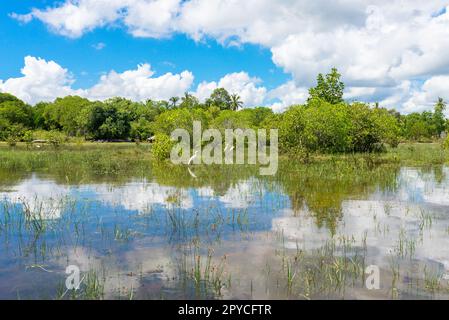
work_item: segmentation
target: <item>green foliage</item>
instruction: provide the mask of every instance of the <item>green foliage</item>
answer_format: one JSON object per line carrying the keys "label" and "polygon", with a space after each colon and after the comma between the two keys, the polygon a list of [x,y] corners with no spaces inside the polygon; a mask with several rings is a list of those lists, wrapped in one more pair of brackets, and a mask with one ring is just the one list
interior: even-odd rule
{"label": "green foliage", "polygon": [[301,153],[305,151],[340,152],[349,151],[350,147],[350,138],[349,133],[350,127],[348,121],[348,107],[343,104],[332,105],[321,100],[316,100],[307,106],[294,106],[285,113],[281,125],[279,135],[281,150],[297,152]]}
{"label": "green foliage", "polygon": [[132,114],[129,108],[130,105],[128,100],[115,98],[106,101],[105,103],[97,102],[91,107],[88,113],[88,121],[85,123],[87,134],[94,139],[110,140],[119,139],[127,139],[131,130],[130,119],[132,119]]}
{"label": "green foliage", "polygon": [[404,117],[403,122],[403,133],[405,138],[410,140],[419,141],[430,139],[434,130],[433,124],[430,120],[426,113],[421,114],[417,113],[412,113]]}
{"label": "green foliage", "polygon": [[446,105],[445,101],[441,98],[439,98],[437,103],[436,103],[433,116],[433,120],[435,128],[435,134],[439,136],[447,129],[446,124],[446,120],[444,114],[445,109],[446,111]]}
{"label": "green foliage", "polygon": [[402,129],[404,138],[415,141],[421,141],[423,142],[432,140],[432,138],[440,138],[441,134],[447,130],[448,130],[447,120],[444,115],[444,112],[446,108],[446,104],[443,99],[439,98],[436,104],[433,112],[425,111],[421,113],[412,113],[402,117]]}
{"label": "green foliage", "polygon": [[359,103],[349,105],[344,103],[334,104],[328,103],[320,99],[313,99],[305,106],[294,106],[285,112],[279,123],[279,139],[281,150],[300,154],[319,151],[320,152],[340,153],[345,152],[365,152],[382,151],[384,142],[397,147],[399,137],[399,130],[397,119],[385,109],[371,109],[367,105]]}
{"label": "green foliage", "polygon": [[144,118],[139,118],[141,119],[131,122],[131,127],[130,136],[133,140],[138,141],[144,141],[151,137],[153,134],[153,128],[152,123]]}
{"label": "green foliage", "polygon": [[33,132],[30,130],[28,130],[24,132],[23,137],[23,141],[26,143],[27,147],[30,147],[32,143],[33,139]]}
{"label": "green foliage", "polygon": [[230,97],[230,106],[231,110],[236,111],[240,109],[243,105],[243,101],[242,103],[240,96],[236,94],[232,94]]}
{"label": "green foliage", "polygon": [[62,133],[56,130],[52,130],[47,133],[47,139],[51,146],[55,147],[53,148],[58,148],[65,142],[67,137]]}
{"label": "green foliage", "polygon": [[341,76],[336,68],[333,68],[330,73],[324,76],[320,73],[317,78],[317,86],[309,90],[309,101],[315,99],[321,99],[329,103],[333,104],[337,104],[343,102],[343,94],[345,86],[343,82],[340,80]]}
{"label": "green foliage", "polygon": [[449,150],[449,136],[447,136],[443,142],[443,145],[442,143],[443,148]]}
{"label": "green foliage", "polygon": [[282,113],[276,114],[269,108],[262,107],[242,109],[243,104],[238,94],[231,94],[224,88],[216,88],[204,104],[187,91],[182,97],[174,97],[169,100],[137,102],[118,97],[103,101],[93,101],[77,96],[69,96],[57,99],[53,102],[41,102],[32,107],[10,94],[0,93],[0,139],[14,145],[21,140],[30,144],[31,137],[49,140],[56,147],[66,140],[73,141],[81,139],[90,140],[120,141],[132,139],[137,142],[145,141],[154,135],[162,135],[161,142],[156,144],[155,149],[162,159],[168,155],[163,152],[167,137],[176,129],[186,129],[191,135],[194,121],[200,121],[203,130],[210,128],[224,129],[250,128],[279,129],[279,150],[307,158],[312,153],[342,153],[383,151],[387,144],[395,148],[402,140],[431,141],[441,137],[443,132],[449,130],[449,123],[444,115],[446,104],[443,99],[439,98],[433,111],[403,115],[396,111],[380,108],[378,104],[373,108],[363,103],[347,103],[343,101],[344,85],[338,72],[335,68],[326,76],[318,75],[316,87],[310,89],[310,95],[306,104],[301,106],[293,106]]}
{"label": "green foliage", "polygon": [[216,106],[220,108],[222,110],[231,110],[232,108],[232,100],[230,95],[226,89],[222,88],[218,88],[213,91],[213,92],[210,97],[206,101],[206,105],[211,106]]}
{"label": "green foliage", "polygon": [[250,118],[248,113],[239,112],[235,112],[230,110],[225,110],[220,112],[218,116],[212,121],[211,126],[212,128],[216,128],[221,130],[230,129],[238,129],[238,128],[242,129],[251,128],[251,123]]}
{"label": "green foliage", "polygon": [[25,128],[22,124],[9,124],[9,122],[3,131],[2,131],[1,135],[2,135],[4,140],[6,140],[9,144],[14,145],[18,142],[22,140],[23,135],[26,129]]}
{"label": "green foliage", "polygon": [[77,120],[79,114],[82,110],[90,105],[90,101],[84,98],[77,96],[68,96],[66,97],[57,99],[53,102],[44,106],[43,115],[45,125],[43,126],[47,129],[59,129],[67,133],[68,135],[73,136],[79,134],[79,128]]}
{"label": "green foliage", "polygon": [[272,110],[272,109],[265,107],[257,107],[255,108],[251,108],[243,109],[238,112],[242,114],[243,115],[247,115],[246,117],[254,127],[260,127],[263,122],[269,117],[273,116],[274,114]]}
{"label": "green foliage", "polygon": [[170,156],[171,150],[174,144],[174,143],[167,134],[160,133],[155,136],[155,142],[153,143],[152,150],[152,154],[154,158],[160,161],[167,160]]}
{"label": "green foliage", "polygon": [[169,99],[170,105],[171,103],[171,108],[176,108],[180,99],[179,97],[172,97]]}
{"label": "green foliage", "polygon": [[153,129],[155,133],[162,133],[168,136],[176,129],[185,129],[192,135],[193,121],[201,121],[203,128],[207,128],[209,121],[208,114],[204,110],[200,109],[193,109],[179,108],[177,109],[169,110],[157,116],[153,124]]}
{"label": "green foliage", "polygon": [[198,106],[199,106],[199,100],[194,96],[193,95],[186,92],[182,98],[181,97],[181,102],[180,107],[183,108],[194,108]]}
{"label": "green foliage", "polygon": [[14,96],[8,93],[4,93],[0,92],[0,104],[1,104],[8,101],[13,102],[21,102],[21,100]]}
{"label": "green foliage", "polygon": [[384,150],[383,144],[386,143],[393,147],[398,147],[400,131],[398,121],[388,110],[380,108],[371,109],[366,104],[356,103],[350,106],[350,116],[352,120],[352,126],[350,134],[352,146],[351,151],[360,152],[367,152],[380,151]]}
{"label": "green foliage", "polygon": [[32,125],[32,111],[31,107],[12,95],[3,93],[0,93],[0,117],[3,121],[3,126],[5,123],[14,124],[19,124],[27,127]]}
{"label": "green foliage", "polygon": [[0,140],[5,140],[7,138],[8,134],[8,129],[10,126],[11,125],[6,119],[0,118]]}

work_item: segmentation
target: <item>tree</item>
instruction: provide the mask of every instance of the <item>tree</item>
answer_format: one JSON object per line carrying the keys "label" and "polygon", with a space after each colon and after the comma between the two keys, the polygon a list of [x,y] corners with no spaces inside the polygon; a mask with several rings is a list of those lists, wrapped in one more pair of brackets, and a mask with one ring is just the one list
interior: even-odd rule
{"label": "tree", "polygon": [[345,86],[343,82],[340,80],[341,76],[336,68],[333,68],[330,73],[324,76],[320,73],[317,78],[317,86],[309,89],[309,96],[308,101],[319,98],[329,103],[333,104],[337,104],[343,102],[343,94]]}
{"label": "tree", "polygon": [[240,112],[234,112],[231,110],[223,110],[213,121],[211,124],[211,127],[219,129],[223,131],[223,134],[225,129],[245,129],[251,127],[250,118],[247,114]]}
{"label": "tree", "polygon": [[181,99],[181,103],[180,106],[184,108],[193,108],[199,105],[199,102],[197,98],[191,94],[187,92],[186,91],[184,95]]}
{"label": "tree", "polygon": [[152,125],[154,129],[154,133],[162,133],[166,135],[170,136],[172,132],[176,129],[186,129],[191,135],[193,128],[193,121],[200,121],[205,129],[208,124],[207,114],[204,110],[197,108],[193,109],[181,108],[176,108],[178,109],[169,110],[158,115]]}
{"label": "tree", "polygon": [[153,131],[152,127],[151,122],[150,122],[144,118],[139,118],[141,119],[131,122],[131,127],[130,136],[133,140],[138,141],[136,140],[142,141],[146,140],[152,136],[153,135]]}
{"label": "tree", "polygon": [[18,102],[22,102],[22,101],[13,95],[12,95],[8,93],[1,93],[0,91],[0,104],[2,104],[4,102],[9,101]]}
{"label": "tree", "polygon": [[180,99],[179,97],[173,96],[175,97],[171,97],[169,100],[170,103],[171,101],[171,106],[172,108],[176,108],[177,106],[177,104]]}
{"label": "tree", "polygon": [[241,100],[240,96],[237,94],[233,94],[230,96],[231,100],[231,110],[236,111],[242,107],[243,106],[243,102]]}
{"label": "tree", "polygon": [[403,125],[403,134],[405,138],[414,140],[419,141],[430,139],[434,130],[432,122],[433,118],[432,114],[428,112],[418,113],[415,112],[408,115],[404,116]]}
{"label": "tree", "polygon": [[206,101],[206,105],[209,106],[216,106],[220,108],[222,110],[231,110],[231,106],[232,102],[231,97],[226,89],[222,88],[216,88],[211,95]]}
{"label": "tree", "polygon": [[271,108],[265,107],[258,107],[254,108],[246,108],[238,112],[240,113],[247,114],[252,126],[255,127],[259,127],[264,120],[268,117],[272,115],[273,115],[273,111]]}
{"label": "tree", "polygon": [[129,137],[131,126],[130,121],[131,121],[129,112],[124,109],[119,107],[115,104],[116,100],[109,100],[104,103],[100,102],[96,102],[91,105],[87,113],[87,120],[84,125],[86,128],[86,133],[95,139],[103,139],[107,140],[118,139],[125,139]]}
{"label": "tree", "polygon": [[25,104],[21,101],[8,101],[4,101],[4,102],[0,104],[0,118],[5,120],[12,124],[20,124],[27,127],[32,125],[32,111],[30,106]]}
{"label": "tree", "polygon": [[65,131],[68,135],[73,136],[79,133],[79,129],[77,123],[77,118],[79,114],[83,109],[91,104],[90,100],[77,96],[67,96],[63,98],[58,98],[52,103],[50,103],[43,107],[43,117],[45,122],[45,126],[49,129],[61,129]]}
{"label": "tree", "polygon": [[444,114],[444,112],[446,108],[446,104],[444,100],[440,97],[437,102],[435,106],[433,118],[434,125],[435,125],[436,133],[439,137],[446,129],[446,120]]}

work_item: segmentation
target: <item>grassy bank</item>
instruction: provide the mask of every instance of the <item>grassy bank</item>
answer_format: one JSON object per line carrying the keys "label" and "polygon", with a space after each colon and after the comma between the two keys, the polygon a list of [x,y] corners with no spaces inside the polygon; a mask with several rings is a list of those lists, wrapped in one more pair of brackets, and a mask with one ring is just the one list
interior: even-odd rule
{"label": "grassy bank", "polygon": [[[101,166],[106,168],[123,165],[135,165],[142,162],[154,161],[151,155],[151,144],[123,143],[95,143],[91,142],[81,143],[69,143],[56,147],[49,145],[34,145],[30,146],[24,143],[20,143],[13,148],[6,143],[0,142],[0,168],[20,169],[28,171],[35,168],[50,167],[59,162],[67,162],[71,165],[82,163],[89,164],[93,167]],[[411,166],[439,165],[449,163],[449,150],[442,148],[440,143],[404,143],[395,148],[388,148],[387,152],[379,153],[322,154],[317,153],[311,154],[305,159],[294,154],[286,154],[280,155],[280,161],[294,161],[302,164],[326,161],[347,161],[364,160],[374,164],[393,163]]]}

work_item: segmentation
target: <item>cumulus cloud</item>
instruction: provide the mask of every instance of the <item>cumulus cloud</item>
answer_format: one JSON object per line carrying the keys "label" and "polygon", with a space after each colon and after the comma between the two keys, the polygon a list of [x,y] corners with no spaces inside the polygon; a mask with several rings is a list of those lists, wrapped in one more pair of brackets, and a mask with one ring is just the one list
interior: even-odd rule
{"label": "cumulus cloud", "polygon": [[[288,0],[284,1],[264,0],[250,0],[244,1],[226,0],[67,0],[51,7],[36,9],[22,15],[13,12],[12,17],[24,23],[36,18],[46,24],[52,31],[68,37],[79,37],[95,28],[122,26],[133,36],[159,38],[169,36],[174,33],[184,33],[197,41],[212,38],[224,44],[238,44],[249,43],[263,46],[272,51],[273,63],[292,75],[293,83],[286,83],[284,88],[294,85],[296,89],[313,85],[317,73],[327,71],[332,67],[338,67],[350,89],[345,96],[357,100],[372,94],[371,100],[390,102],[399,101],[406,103],[405,110],[419,109],[436,99],[430,90],[412,92],[413,98],[405,89],[409,83],[411,89],[435,77],[449,75],[449,55],[443,54],[449,50],[449,0],[410,0],[405,3],[401,0],[346,0],[328,1]],[[251,94],[256,86],[243,93],[247,103],[260,103]],[[198,93],[209,92],[214,83],[203,83]],[[423,103],[413,107],[412,103]]]}
{"label": "cumulus cloud", "polygon": [[29,22],[32,18],[37,19],[43,22],[54,32],[68,37],[75,38],[82,36],[83,34],[96,28],[107,25],[112,23],[121,17],[121,9],[126,1],[118,0],[68,0],[58,6],[42,10],[38,9],[33,9],[30,13],[23,15],[13,13],[13,17],[23,22]]}
{"label": "cumulus cloud", "polygon": [[291,105],[300,104],[304,103],[307,99],[308,95],[308,89],[304,87],[298,87],[294,81],[288,81],[288,82],[274,89],[269,92],[268,97],[274,100],[279,100],[273,103],[270,107],[276,112],[281,112]]}
{"label": "cumulus cloud", "polygon": [[158,77],[153,77],[154,73],[149,64],[143,64],[138,66],[136,70],[130,70],[120,73],[112,71],[107,74],[102,76],[98,84],[87,90],[84,95],[92,99],[103,100],[113,96],[119,96],[138,101],[145,100],[149,98],[159,100],[181,95],[191,87],[194,78],[192,72],[185,71],[180,74],[176,74],[168,73]]}
{"label": "cumulus cloud", "polygon": [[43,59],[29,56],[25,57],[25,64],[21,71],[23,76],[18,78],[11,78],[4,81],[0,80],[0,91],[10,93],[29,103],[34,104],[40,101],[51,101],[58,97],[70,95],[78,95],[95,100],[104,100],[115,96],[119,96],[138,101],[149,99],[167,99],[173,96],[177,96],[181,95],[191,87],[194,78],[192,72],[186,71],[179,74],[166,73],[158,77],[154,77],[154,73],[149,64],[141,64],[134,70],[128,70],[121,73],[111,71],[100,78],[99,82],[90,88],[84,89],[74,89],[72,86],[74,79],[69,71],[53,61],[47,61]]}
{"label": "cumulus cloud", "polygon": [[406,112],[423,111],[432,107],[435,103],[439,96],[447,101],[449,100],[449,75],[439,76],[432,77],[424,82],[422,86],[412,90],[408,90],[404,96],[403,110]]}
{"label": "cumulus cloud", "polygon": [[74,90],[71,86],[74,80],[68,70],[62,67],[54,61],[47,61],[43,59],[27,56],[24,60],[24,67],[21,69],[22,77],[8,79],[4,82],[0,80],[0,91],[10,93],[29,103],[35,103],[41,101],[50,101],[59,96],[64,96],[74,94],[82,94],[82,90]]}
{"label": "cumulus cloud", "polygon": [[124,18],[124,23],[128,28],[131,34],[137,37],[148,37],[157,38],[169,36],[175,29],[173,23],[179,10],[181,1],[179,0],[165,0],[145,1],[139,0],[141,1],[128,1],[128,5],[126,14]]}

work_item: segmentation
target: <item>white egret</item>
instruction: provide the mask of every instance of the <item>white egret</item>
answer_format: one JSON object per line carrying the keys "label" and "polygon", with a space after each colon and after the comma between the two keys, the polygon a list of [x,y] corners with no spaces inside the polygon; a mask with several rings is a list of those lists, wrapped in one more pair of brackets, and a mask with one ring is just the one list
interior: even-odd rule
{"label": "white egret", "polygon": [[192,157],[189,159],[188,164],[189,165],[191,165],[192,161],[198,156],[198,151],[195,151]]}

